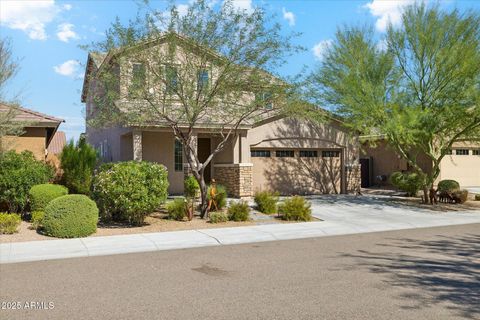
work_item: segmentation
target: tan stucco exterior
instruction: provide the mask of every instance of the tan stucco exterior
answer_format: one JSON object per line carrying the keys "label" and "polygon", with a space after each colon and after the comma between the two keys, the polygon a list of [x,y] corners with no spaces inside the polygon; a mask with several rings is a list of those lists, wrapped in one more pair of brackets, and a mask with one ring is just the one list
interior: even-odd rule
{"label": "tan stucco exterior", "polygon": [[[435,183],[441,180],[448,179],[452,179],[458,181],[461,187],[467,187],[480,186],[480,155],[474,155],[472,150],[480,150],[480,143],[472,142],[458,142],[453,144],[452,149],[452,155],[446,155],[442,160],[440,164],[440,174]],[[377,140],[374,146],[363,145],[362,148],[361,158],[368,158],[371,162],[372,173],[371,174],[373,178],[379,175],[384,175],[389,178],[392,173],[396,171],[407,171],[409,168],[406,161],[399,156],[384,140]],[[417,158],[417,162],[424,172],[430,172],[432,167],[431,163],[425,154],[418,153]],[[455,151],[459,149],[464,149],[469,150],[469,155],[457,155]],[[389,184],[389,179],[384,184]]]}
{"label": "tan stucco exterior", "polygon": [[41,160],[45,160],[46,154],[46,143],[47,133],[45,128],[24,128],[24,134],[18,137],[14,136],[7,136],[3,138],[5,140],[1,143],[6,147],[7,150],[14,150],[17,152],[21,152],[26,150],[31,151],[34,155],[36,159]]}

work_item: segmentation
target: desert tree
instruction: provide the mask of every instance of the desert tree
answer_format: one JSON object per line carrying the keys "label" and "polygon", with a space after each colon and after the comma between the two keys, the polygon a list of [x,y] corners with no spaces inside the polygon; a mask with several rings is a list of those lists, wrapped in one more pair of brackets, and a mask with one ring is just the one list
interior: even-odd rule
{"label": "desert tree", "polygon": [[[201,201],[201,217],[205,216],[207,208],[207,187],[204,176],[205,169],[212,161],[232,140],[240,128],[294,103],[294,89],[277,74],[278,67],[284,64],[288,56],[303,48],[292,43],[295,34],[284,35],[281,26],[268,16],[263,8],[257,7],[250,12],[236,9],[229,0],[217,5],[201,0],[190,3],[187,11],[181,14],[173,3],[166,11],[153,10],[147,2],[136,19],[124,25],[117,19],[106,33],[106,40],[90,46],[90,50],[108,53],[97,76],[100,88],[94,100],[95,110],[89,121],[93,127],[109,125],[164,126],[170,128],[177,140],[181,142],[189,169],[200,185]],[[212,149],[207,159],[201,162],[196,151],[195,132],[200,127],[218,138],[219,143]]]}
{"label": "desert tree", "polygon": [[[480,20],[478,12],[443,11],[437,6],[428,6],[424,4],[415,4],[404,9],[400,27],[389,26],[385,37],[378,36],[371,27],[343,27],[338,30],[334,41],[327,51],[320,65],[309,77],[309,87],[322,104],[330,106],[337,114],[341,115],[349,126],[365,135],[373,144],[380,135],[407,162],[412,170],[424,177],[424,200],[428,201],[427,194],[440,173],[440,162],[450,151],[454,142],[478,140],[480,136]],[[421,167],[419,154],[425,155],[431,163],[431,168]]]}
{"label": "desert tree", "polygon": [[5,93],[8,82],[16,75],[19,69],[18,61],[15,60],[12,54],[10,39],[2,38],[0,41],[0,104],[7,105],[6,107],[2,106],[0,109],[0,154],[8,147],[8,142],[13,142],[11,139],[7,141],[4,137],[9,136],[17,136],[23,133],[24,124],[14,120],[18,113],[18,106],[13,102],[8,102]]}

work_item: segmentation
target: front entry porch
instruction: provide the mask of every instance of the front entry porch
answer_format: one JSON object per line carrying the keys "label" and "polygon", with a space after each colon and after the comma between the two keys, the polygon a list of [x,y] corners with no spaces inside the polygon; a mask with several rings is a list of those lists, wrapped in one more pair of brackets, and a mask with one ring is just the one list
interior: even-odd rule
{"label": "front entry porch", "polygon": [[[170,186],[169,194],[176,195],[183,194],[184,189],[183,184],[184,178],[191,173],[185,153],[171,131],[158,129],[151,130],[135,130],[122,137],[122,149],[126,159],[140,161],[145,160],[162,164],[167,168]],[[250,161],[250,154],[249,147],[246,141],[246,132],[240,131],[228,141],[227,145],[215,157],[207,167],[204,174],[205,180],[208,184],[213,177],[217,183],[225,186],[229,196],[239,198],[252,196],[253,188],[252,169],[253,165]],[[194,133],[192,145],[196,149],[200,162],[204,162],[221,141],[220,137],[207,132],[198,131]]]}

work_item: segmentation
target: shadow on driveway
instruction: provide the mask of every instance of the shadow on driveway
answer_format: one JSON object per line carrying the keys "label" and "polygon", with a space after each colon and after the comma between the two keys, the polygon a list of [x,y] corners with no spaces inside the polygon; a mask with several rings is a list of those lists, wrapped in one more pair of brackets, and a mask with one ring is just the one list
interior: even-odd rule
{"label": "shadow on driveway", "polygon": [[366,268],[375,273],[383,274],[386,278],[386,283],[391,286],[399,286],[406,289],[412,289],[416,294],[404,294],[400,297],[410,301],[414,298],[417,302],[414,306],[402,306],[406,308],[421,308],[425,306],[433,306],[439,303],[447,303],[449,308],[456,311],[460,315],[469,319],[480,319],[480,234],[466,234],[456,237],[436,236],[435,240],[422,240],[401,238],[389,239],[388,243],[376,244],[385,249],[380,252],[374,252],[359,250],[357,254],[343,254],[343,256],[356,259],[360,267]]}

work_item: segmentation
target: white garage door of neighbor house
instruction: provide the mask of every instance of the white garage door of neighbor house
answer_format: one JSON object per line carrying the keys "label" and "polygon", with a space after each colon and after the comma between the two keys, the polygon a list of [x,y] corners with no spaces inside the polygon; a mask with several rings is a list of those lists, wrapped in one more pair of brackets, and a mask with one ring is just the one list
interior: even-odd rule
{"label": "white garage door of neighbor house", "polygon": [[469,150],[468,155],[464,150],[462,155],[457,150],[453,150],[453,155],[448,155],[442,160],[441,165],[440,180],[451,179],[458,181],[461,187],[471,187],[480,186],[480,155],[473,154],[473,150]]}

